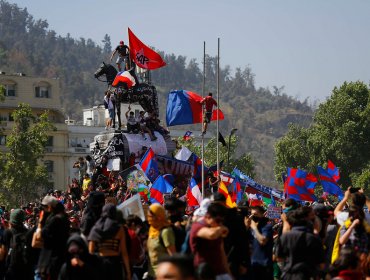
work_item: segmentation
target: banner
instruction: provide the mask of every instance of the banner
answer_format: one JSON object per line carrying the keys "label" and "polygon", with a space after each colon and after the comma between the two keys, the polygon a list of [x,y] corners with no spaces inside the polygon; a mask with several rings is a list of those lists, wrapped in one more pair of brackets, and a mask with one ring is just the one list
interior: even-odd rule
{"label": "banner", "polygon": [[158,165],[158,169],[161,174],[171,174],[175,176],[191,176],[193,173],[194,167],[191,163],[164,156],[156,155],[157,163]]}
{"label": "banner", "polygon": [[157,138],[157,140],[155,141],[151,141],[149,135],[145,134],[146,139],[143,138],[141,134],[125,134],[126,139],[128,140],[129,150],[130,153],[134,153],[136,154],[140,151],[141,153],[143,145],[144,146],[148,147],[151,147],[155,154],[158,155],[166,155],[168,153],[166,143],[163,137],[159,132],[155,131],[154,134]]}
{"label": "banner", "polygon": [[246,175],[236,168],[235,167],[232,173],[233,175],[238,177],[241,183],[242,183],[249,186],[250,187],[255,189],[266,194],[271,195],[279,199],[283,199],[285,197],[284,196],[283,192],[278,190],[274,188],[269,187],[256,183],[253,179]]}
{"label": "banner", "polygon": [[125,219],[130,215],[135,215],[141,218],[142,221],[145,221],[145,216],[140,196],[139,194],[136,194],[119,205],[117,206],[117,210],[121,211],[123,214],[123,218],[125,218]]}
{"label": "banner", "polygon": [[106,150],[105,149],[101,155],[105,155],[108,156],[109,159],[119,157],[123,157],[124,155],[124,143],[123,138],[121,133],[120,133],[116,135],[108,142]]}
{"label": "banner", "polygon": [[267,217],[270,219],[280,219],[281,217],[282,211],[281,207],[276,207],[272,205],[269,205],[267,211]]}
{"label": "banner", "polygon": [[141,184],[148,186],[151,185],[150,181],[147,177],[144,172],[141,168],[140,165],[137,164],[124,170],[119,173],[119,175],[126,184],[128,190],[133,191],[131,190],[138,191],[138,186]]}

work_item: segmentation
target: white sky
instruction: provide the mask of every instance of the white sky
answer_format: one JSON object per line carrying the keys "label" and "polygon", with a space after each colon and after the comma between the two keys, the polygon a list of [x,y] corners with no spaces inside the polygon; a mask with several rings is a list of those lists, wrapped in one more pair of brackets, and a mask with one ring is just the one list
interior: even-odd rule
{"label": "white sky", "polygon": [[21,7],[27,7],[28,11],[36,19],[47,19],[49,27],[64,37],[69,32],[73,38],[90,38],[99,44],[106,33],[110,35],[113,47],[121,40],[127,41],[127,26],[144,42],[168,53],[195,58],[201,63],[203,52],[203,41],[206,41],[207,54],[214,56],[217,54],[217,38],[221,39],[221,65],[231,65],[232,68],[250,66],[256,75],[257,86],[285,86],[285,92],[292,96],[297,96],[301,99],[308,97],[312,100],[317,99],[323,100],[329,95],[334,86],[339,86],[345,81],[361,80],[369,84],[370,77],[370,38],[369,34],[370,18],[370,1],[362,0],[208,0],[152,0],[112,1],[90,0],[66,0],[62,1],[48,0],[8,0],[12,3],[16,3]]}

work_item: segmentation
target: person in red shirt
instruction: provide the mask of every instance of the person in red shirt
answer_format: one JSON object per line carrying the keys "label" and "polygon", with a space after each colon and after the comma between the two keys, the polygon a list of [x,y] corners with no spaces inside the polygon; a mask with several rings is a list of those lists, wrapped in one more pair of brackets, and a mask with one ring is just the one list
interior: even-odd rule
{"label": "person in red shirt", "polygon": [[190,247],[194,257],[194,265],[202,279],[219,279],[230,280],[232,279],[227,260],[224,248],[224,239],[228,234],[228,229],[222,224],[225,214],[226,209],[223,205],[216,203],[212,203],[208,208],[205,217],[193,223],[190,232]]}
{"label": "person in red shirt", "polygon": [[208,124],[211,120],[214,106],[217,106],[217,102],[213,99],[212,94],[213,93],[209,93],[207,97],[203,98],[201,102],[200,102],[203,106],[203,129],[202,133],[203,135],[206,134]]}

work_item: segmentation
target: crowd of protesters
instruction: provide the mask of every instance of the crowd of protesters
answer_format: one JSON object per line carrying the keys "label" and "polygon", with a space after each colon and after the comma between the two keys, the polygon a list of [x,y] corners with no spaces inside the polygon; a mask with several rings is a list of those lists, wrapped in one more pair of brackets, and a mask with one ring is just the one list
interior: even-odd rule
{"label": "crowd of protesters", "polygon": [[166,199],[164,205],[147,203],[146,221],[133,214],[123,219],[123,213],[115,207],[133,194],[127,190],[123,179],[116,174],[107,170],[103,161],[97,166],[89,156],[78,160],[73,166],[78,170],[78,176],[68,187],[67,191],[51,191],[39,201],[9,211],[1,206],[0,279],[200,279],[365,279],[370,276],[369,240],[370,234],[370,215],[364,211],[368,199],[361,190],[350,188],[346,191],[343,200],[335,205],[323,200],[311,204],[303,205],[290,198],[281,203],[282,210],[281,219],[269,219],[263,206],[250,207],[245,200],[234,208],[227,207],[224,195],[216,191],[218,184],[210,186],[209,197],[204,199],[198,209],[189,208],[180,191],[176,191]]}

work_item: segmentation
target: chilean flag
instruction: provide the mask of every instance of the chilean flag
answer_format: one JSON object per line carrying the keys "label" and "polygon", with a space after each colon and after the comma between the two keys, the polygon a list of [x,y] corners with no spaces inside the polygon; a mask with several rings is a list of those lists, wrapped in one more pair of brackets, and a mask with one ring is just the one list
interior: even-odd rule
{"label": "chilean flag", "polygon": [[141,160],[139,164],[144,172],[151,182],[154,182],[159,175],[158,165],[156,161],[154,151],[151,149],[153,148],[149,148],[144,155]]}
{"label": "chilean flag", "polygon": [[173,189],[173,187],[162,177],[164,176],[159,176],[153,184],[151,188],[150,189],[150,202],[153,203],[159,203],[163,205],[164,201],[163,195],[167,193],[171,193]]}
{"label": "chilean flag", "polygon": [[128,33],[130,49],[130,54],[131,58],[135,61],[136,65],[140,67],[140,68],[152,70],[165,66],[166,64],[158,53],[148,47],[137,38],[132,31],[128,27]]}
{"label": "chilean flag", "polygon": [[[175,90],[170,92],[167,100],[166,117],[167,126],[190,124],[203,123],[202,113],[203,114],[201,102],[203,98],[199,95],[195,93],[189,91],[181,90]],[[217,120],[217,110],[213,110],[212,121]],[[218,108],[219,116],[219,120],[223,120],[224,118],[223,112]]]}
{"label": "chilean flag", "polygon": [[116,76],[112,84],[113,87],[116,87],[121,86],[122,83],[126,85],[128,89],[134,86],[135,86],[136,83],[134,77],[128,72],[130,71],[120,71]]}
{"label": "chilean flag", "polygon": [[199,206],[202,200],[202,196],[199,185],[197,183],[194,178],[191,178],[189,187],[188,188],[187,193],[188,205],[191,206]]}
{"label": "chilean flag", "polygon": [[190,131],[186,131],[186,132],[183,137],[183,140],[186,141],[190,140],[191,138],[192,132]]}

